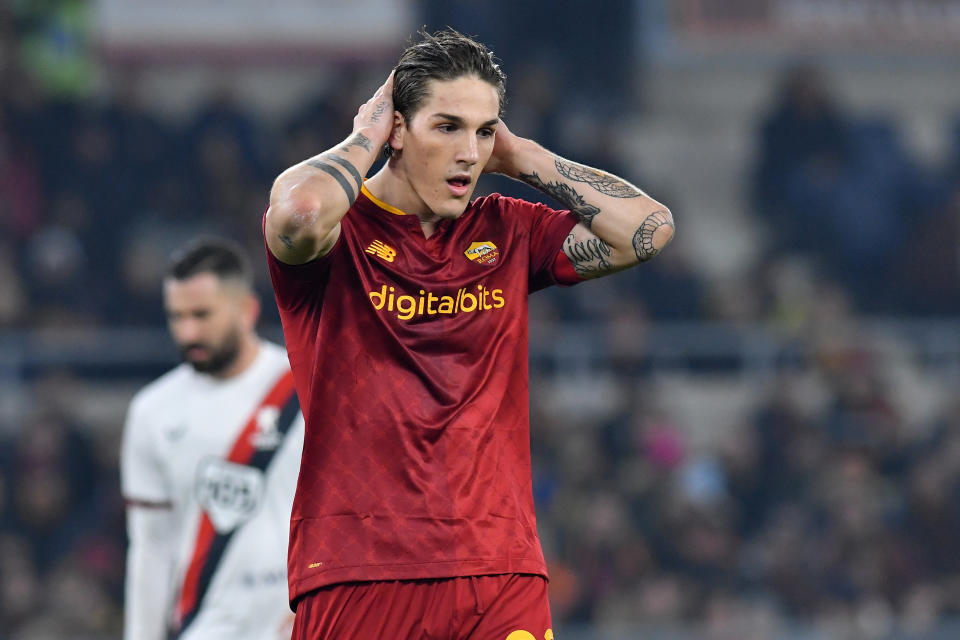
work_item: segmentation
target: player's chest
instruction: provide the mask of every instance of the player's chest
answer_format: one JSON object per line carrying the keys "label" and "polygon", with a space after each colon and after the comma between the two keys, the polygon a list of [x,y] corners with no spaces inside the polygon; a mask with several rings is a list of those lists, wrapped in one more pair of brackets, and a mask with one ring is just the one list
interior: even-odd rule
{"label": "player's chest", "polygon": [[206,459],[212,457],[226,459],[239,450],[250,452],[275,449],[281,442],[277,424],[278,412],[275,407],[265,406],[260,402],[263,390],[258,393],[221,393],[207,389],[186,390],[158,421],[157,435],[161,449],[165,452],[171,477],[187,478]]}
{"label": "player's chest", "polygon": [[186,393],[159,430],[166,451],[167,477],[180,506],[196,505],[209,516],[218,531],[230,530],[256,513],[266,491],[264,469],[255,464],[257,460],[270,459],[279,453],[284,439],[278,427],[277,410],[246,399],[234,398],[232,405],[227,398],[201,392]]}
{"label": "player's chest", "polygon": [[516,240],[501,230],[490,225],[464,230],[439,229],[429,237],[424,237],[420,229],[385,229],[381,227],[362,227],[355,230],[351,239],[352,261],[362,271],[371,276],[405,279],[438,285],[455,282],[459,283],[489,279],[501,279],[509,275],[526,255],[516,245]]}

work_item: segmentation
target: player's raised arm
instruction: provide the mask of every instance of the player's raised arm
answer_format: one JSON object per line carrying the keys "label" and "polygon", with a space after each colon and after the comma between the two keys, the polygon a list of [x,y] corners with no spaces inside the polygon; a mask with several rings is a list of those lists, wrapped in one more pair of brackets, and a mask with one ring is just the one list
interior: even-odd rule
{"label": "player's raised arm", "polygon": [[574,213],[579,221],[564,243],[563,250],[578,273],[585,278],[601,277],[652,259],[670,242],[674,234],[674,222],[671,212],[664,206],[627,181],[606,172],[567,160],[552,153],[533,141],[516,136],[501,121],[497,128],[494,152],[484,171],[501,173],[522,181],[550,196]]}
{"label": "player's raised arm", "polygon": [[339,236],[341,220],[359,194],[364,177],[389,137],[394,123],[393,95],[393,73],[367,102],[359,108],[351,135],[341,144],[291,167],[280,174],[273,184],[265,224],[265,236],[268,247],[280,261],[290,264],[301,264],[326,254],[333,246]]}

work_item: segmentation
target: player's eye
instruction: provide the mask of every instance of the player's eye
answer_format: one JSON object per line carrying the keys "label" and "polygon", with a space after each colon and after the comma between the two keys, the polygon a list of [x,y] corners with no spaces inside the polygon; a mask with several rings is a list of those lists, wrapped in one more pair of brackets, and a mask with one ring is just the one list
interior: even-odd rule
{"label": "player's eye", "polygon": [[439,125],[439,130],[448,133],[455,131],[456,129],[455,125],[447,123]]}
{"label": "player's eye", "polygon": [[485,138],[493,136],[495,132],[493,129],[489,128],[482,128],[484,129],[480,129],[478,133],[479,133],[480,137],[484,137]]}

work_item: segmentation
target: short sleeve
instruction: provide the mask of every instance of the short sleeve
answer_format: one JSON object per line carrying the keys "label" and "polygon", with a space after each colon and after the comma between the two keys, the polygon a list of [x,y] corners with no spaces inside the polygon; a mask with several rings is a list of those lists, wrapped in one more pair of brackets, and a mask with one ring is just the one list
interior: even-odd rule
{"label": "short sleeve", "polygon": [[[311,304],[321,298],[327,282],[333,256],[339,249],[342,242],[342,237],[338,239],[332,250],[323,257],[304,264],[292,265],[284,263],[276,258],[268,246],[264,234],[264,248],[266,252],[268,267],[278,307],[284,310],[293,310]],[[263,222],[265,226],[265,213]]]}
{"label": "short sleeve", "polygon": [[529,230],[529,291],[533,292],[551,285],[572,283],[558,281],[554,268],[558,253],[562,250],[562,243],[578,221],[574,214],[566,210],[555,210],[541,203],[535,203],[512,198],[502,198],[510,209],[508,215],[521,217]]}
{"label": "short sleeve", "polygon": [[171,500],[170,490],[166,480],[162,461],[153,436],[147,414],[141,402],[136,397],[129,409],[124,429],[121,456],[121,489],[123,497],[129,501],[166,503]]}

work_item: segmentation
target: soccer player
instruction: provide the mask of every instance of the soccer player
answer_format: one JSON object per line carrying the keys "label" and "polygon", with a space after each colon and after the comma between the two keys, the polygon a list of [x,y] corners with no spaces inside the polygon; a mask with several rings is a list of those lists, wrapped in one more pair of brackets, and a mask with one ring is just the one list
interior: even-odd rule
{"label": "soccer player", "polygon": [[126,578],[125,640],[289,638],[292,621],[287,599],[286,560],[290,516],[303,442],[303,422],[286,355],[281,347],[260,339],[254,331],[260,308],[252,288],[252,271],[242,250],[225,240],[200,238],[174,255],[162,287],[170,332],[185,362],[141,390],[132,401],[125,427],[121,457],[122,492],[127,504],[129,547]]}
{"label": "soccer player", "polygon": [[[293,372],[307,422],[302,468],[293,509],[288,570],[296,639],[407,638],[552,639],[544,559],[537,535],[531,486],[528,391],[528,294],[552,284],[572,285],[653,259],[673,237],[673,221],[669,210],[623,179],[554,155],[534,142],[514,135],[501,120],[506,80],[486,47],[454,31],[428,34],[405,50],[392,74],[355,116],[353,132],[338,146],[285,170],[275,181],[263,223],[269,266]],[[565,211],[497,195],[469,200],[482,172],[498,172],[529,183],[563,204]],[[390,159],[365,183],[363,178],[385,145]]]}

